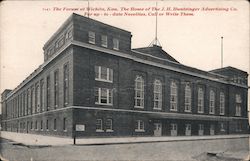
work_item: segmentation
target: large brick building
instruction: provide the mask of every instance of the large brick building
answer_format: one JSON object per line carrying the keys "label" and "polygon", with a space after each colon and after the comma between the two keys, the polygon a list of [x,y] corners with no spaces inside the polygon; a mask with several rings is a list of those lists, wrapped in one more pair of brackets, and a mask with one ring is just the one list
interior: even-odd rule
{"label": "large brick building", "polygon": [[44,63],[19,85],[13,90],[5,90],[2,94],[2,129],[8,131],[49,135],[71,136],[75,135],[80,136],[130,136],[141,135],[150,136],[173,135],[210,135],[223,134],[246,133],[248,129],[247,98],[247,73],[232,67],[227,67],[207,72],[181,64],[158,46],[154,45],[150,47],[131,49],[131,33],[126,31],[76,14],[72,14],[44,46]]}

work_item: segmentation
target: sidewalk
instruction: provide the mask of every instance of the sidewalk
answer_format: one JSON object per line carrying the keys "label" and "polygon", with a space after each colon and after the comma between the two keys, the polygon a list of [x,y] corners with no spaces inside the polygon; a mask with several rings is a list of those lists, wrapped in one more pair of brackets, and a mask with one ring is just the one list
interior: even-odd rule
{"label": "sidewalk", "polygon": [[[76,138],[76,144],[79,145],[95,145],[114,144],[121,144],[136,143],[140,143],[161,142],[182,141],[203,140],[210,140],[223,139],[244,138],[249,138],[249,134],[243,134],[241,135],[225,135],[203,136],[179,136],[173,137],[173,136],[151,137],[123,137],[101,138]],[[32,134],[20,133],[1,131],[0,134],[1,137],[7,139],[12,140],[18,143],[21,143],[26,145],[41,146],[49,146],[72,145],[73,143],[73,139],[71,138],[67,138],[51,136],[38,135]]]}

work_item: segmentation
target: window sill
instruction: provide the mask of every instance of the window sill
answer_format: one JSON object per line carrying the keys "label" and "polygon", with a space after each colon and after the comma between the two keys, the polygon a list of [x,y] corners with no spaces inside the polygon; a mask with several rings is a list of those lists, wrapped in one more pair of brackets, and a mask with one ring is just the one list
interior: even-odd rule
{"label": "window sill", "polygon": [[95,42],[91,41],[88,42],[91,44],[95,44]]}
{"label": "window sill", "polygon": [[67,132],[67,130],[63,130],[63,132]]}
{"label": "window sill", "polygon": [[94,79],[97,81],[105,82],[109,83],[113,83],[113,81],[104,79],[96,78]]}
{"label": "window sill", "polygon": [[134,108],[143,109],[145,108],[142,106],[134,106]]}
{"label": "window sill", "polygon": [[114,132],[114,130],[106,130],[106,132]]}
{"label": "window sill", "polygon": [[137,130],[136,128],[135,132],[145,132],[145,130]]}
{"label": "window sill", "polygon": [[117,50],[118,52],[119,48],[113,48],[113,50]]}
{"label": "window sill", "polygon": [[104,132],[104,130],[96,130],[96,132]]}
{"label": "window sill", "polygon": [[208,114],[213,115],[216,113],[211,113],[211,112]]}
{"label": "window sill", "polygon": [[196,113],[200,114],[204,114],[204,111],[199,111]]}
{"label": "window sill", "polygon": [[170,109],[170,111],[175,112],[177,112],[177,109]]}
{"label": "window sill", "polygon": [[162,110],[162,108],[153,108],[153,110]]}
{"label": "window sill", "polygon": [[100,103],[95,102],[96,105],[103,105],[112,106],[114,104],[110,104]]}
{"label": "window sill", "polygon": [[191,113],[191,110],[187,110],[183,111],[186,112]]}
{"label": "window sill", "polygon": [[103,45],[100,46],[107,48],[109,46],[105,45],[101,44]]}

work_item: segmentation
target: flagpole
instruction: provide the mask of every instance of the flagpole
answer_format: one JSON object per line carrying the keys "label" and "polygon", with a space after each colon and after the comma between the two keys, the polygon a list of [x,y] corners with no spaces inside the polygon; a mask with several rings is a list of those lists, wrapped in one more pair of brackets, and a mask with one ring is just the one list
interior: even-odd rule
{"label": "flagpole", "polygon": [[221,68],[223,68],[223,37],[221,37]]}

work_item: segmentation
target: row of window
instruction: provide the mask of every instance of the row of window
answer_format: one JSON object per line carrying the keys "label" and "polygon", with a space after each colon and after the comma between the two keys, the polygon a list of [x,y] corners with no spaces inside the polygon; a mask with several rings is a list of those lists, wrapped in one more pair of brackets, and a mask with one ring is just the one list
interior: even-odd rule
{"label": "row of window", "polygon": [[[135,83],[135,108],[144,108],[144,94],[145,96],[144,87],[144,79],[140,76],[136,76]],[[161,110],[162,108],[162,98],[163,98],[162,94],[163,90],[162,87],[162,83],[159,79],[155,79],[153,87],[154,89],[154,109]],[[170,85],[170,110],[173,111],[177,111],[178,109],[178,87],[176,82],[172,81]],[[189,83],[186,83],[185,87],[184,96],[184,106],[185,112],[191,112],[192,110],[192,90]],[[204,113],[204,89],[200,87],[198,89],[198,100],[197,104],[198,108],[197,112],[200,113]],[[214,115],[215,111],[215,98],[216,98],[214,90],[210,90],[209,97],[209,113]],[[224,92],[220,92],[219,109],[220,107],[220,115],[224,115],[225,113],[225,96]],[[236,111],[235,115],[237,116],[241,116],[241,102],[242,104],[241,96],[238,94],[235,95],[236,105]]]}
{"label": "row of window", "polygon": [[[40,131],[47,130],[48,132],[49,128],[49,125],[50,123],[48,119],[47,119],[45,123],[43,120],[40,120],[40,122],[36,120],[36,121],[27,122],[27,127],[25,126],[26,122],[20,122],[19,125],[20,129],[24,129],[25,130],[26,128],[30,128],[27,130],[37,130],[35,131],[42,130]],[[63,128],[62,126],[63,131],[67,131],[67,119],[65,118],[63,118]],[[57,119],[54,119],[53,122],[53,130],[56,131],[58,126],[57,125]],[[38,127],[39,125],[39,129]]]}
{"label": "row of window", "polygon": [[[95,32],[91,31],[89,31],[88,34],[88,42],[92,44],[96,44],[96,36]],[[101,44],[99,44],[103,47],[108,48],[108,39],[107,35],[101,35]],[[119,50],[119,40],[117,38],[113,38],[113,44],[112,48],[115,50]]]}
{"label": "row of window", "polygon": [[73,34],[73,30],[71,29],[67,30],[63,35],[62,33],[62,36],[58,38],[59,39],[55,41],[54,44],[53,44],[46,50],[45,55],[45,60],[47,60],[50,56],[54,54],[54,52],[60,48],[71,38],[72,38]]}
{"label": "row of window", "polygon": [[[144,108],[144,102],[145,88],[144,90],[145,83],[143,77],[138,75],[135,80],[135,108]],[[111,89],[103,88],[95,88],[95,103],[98,104],[112,105],[113,93]],[[154,93],[153,108],[157,110],[161,110],[163,105],[162,102],[163,96],[162,91],[163,93],[162,82],[157,78],[154,82],[153,91]],[[95,66],[95,80],[100,81],[108,82],[113,83],[113,70],[102,66]],[[176,82],[172,81],[170,85],[170,111],[178,111],[178,87]],[[190,84],[186,83],[185,87],[184,98],[184,106],[185,112],[192,112],[192,90]],[[203,88],[199,87],[198,89],[197,108],[197,113],[204,113],[204,101],[205,93]],[[210,90],[209,95],[209,114],[215,114],[215,108],[216,96],[214,90]],[[220,115],[225,115],[225,96],[224,92],[220,92],[219,101],[219,111]],[[240,94],[235,94],[236,110],[235,116],[241,116],[241,104],[242,102]]]}
{"label": "row of window", "polygon": [[[145,125],[143,120],[136,120],[135,125],[135,132],[145,132]],[[177,131],[178,129],[178,124],[174,123],[171,123],[170,126],[170,130],[173,131]],[[224,123],[220,123],[219,126],[221,132],[227,131],[226,130],[226,128]],[[204,124],[199,124],[198,126],[198,130],[203,132],[202,133],[203,135],[204,130]],[[191,133],[191,124],[185,124],[185,129],[190,131]],[[211,126],[210,124],[210,130],[214,130],[215,128],[216,127],[212,124]],[[240,131],[242,127],[243,126],[239,123],[242,126],[237,125],[238,129],[238,131]]]}
{"label": "row of window", "polygon": [[[47,76],[45,81],[42,79],[33,85],[29,88],[13,98],[8,101],[6,106],[6,114],[8,118],[13,118],[32,114],[50,110],[52,106],[51,101],[51,80],[50,76]],[[69,92],[69,67],[68,63],[66,63],[63,68],[63,100],[64,106],[68,106]],[[54,92],[53,96],[54,100],[54,108],[58,108],[59,98],[59,70],[55,70],[54,75],[53,73],[54,79],[53,84]]]}

